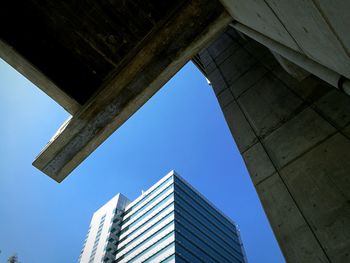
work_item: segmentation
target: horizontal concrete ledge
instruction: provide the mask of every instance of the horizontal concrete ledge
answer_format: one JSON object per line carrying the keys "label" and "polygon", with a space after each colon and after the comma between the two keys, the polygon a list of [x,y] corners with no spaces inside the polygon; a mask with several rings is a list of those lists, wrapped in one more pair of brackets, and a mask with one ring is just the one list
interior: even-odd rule
{"label": "horizontal concrete ledge", "polygon": [[204,0],[193,0],[187,2],[173,14],[170,18],[156,33],[149,37],[148,41],[140,48],[138,52],[124,68],[105,85],[103,89],[86,103],[73,117],[64,124],[32,164],[58,182],[60,182],[135,112],[167,82],[175,73],[207,44],[220,32],[225,29],[232,19],[218,1]]}
{"label": "horizontal concrete ledge", "polygon": [[245,34],[283,57],[299,66],[305,70],[313,74],[326,82],[350,96],[350,80],[329,68],[323,65],[288,47],[246,26],[236,21],[230,24],[230,26],[242,33]]}
{"label": "horizontal concrete ledge", "polygon": [[48,78],[39,70],[19,54],[10,46],[6,43],[0,40],[0,57],[39,88],[49,96],[53,99],[67,111],[72,114],[76,113],[82,106],[75,100],[69,96],[58,87]]}

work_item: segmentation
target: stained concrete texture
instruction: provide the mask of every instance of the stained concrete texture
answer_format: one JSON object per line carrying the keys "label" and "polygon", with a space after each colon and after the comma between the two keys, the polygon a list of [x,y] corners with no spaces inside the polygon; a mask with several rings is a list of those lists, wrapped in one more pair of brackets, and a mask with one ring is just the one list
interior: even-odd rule
{"label": "stained concrete texture", "polygon": [[312,104],[331,90],[335,89],[334,88],[318,79],[316,76],[311,75],[305,79],[301,82],[298,81],[291,76],[280,67],[275,66],[272,71],[274,75],[278,78],[289,88],[294,92],[303,100],[307,103]]}
{"label": "stained concrete texture", "polygon": [[340,129],[344,127],[350,123],[350,97],[343,94],[339,91],[334,89],[324,96],[318,100],[315,104],[316,109],[321,112],[324,116],[332,122],[336,127]]}
{"label": "stained concrete texture", "polygon": [[[350,240],[350,209],[349,205],[350,171],[350,98],[312,75],[307,76],[300,82],[285,71],[266,48],[248,38],[241,38],[239,34],[230,28],[205,50],[215,50],[216,57],[212,57],[208,77],[210,81],[213,76],[212,85],[234,139],[243,157],[258,194],[287,262],[349,262]],[[233,48],[227,47],[230,36]],[[224,46],[225,50],[219,50]]]}
{"label": "stained concrete texture", "polygon": [[254,185],[256,185],[276,172],[276,169],[273,164],[271,160],[267,154],[261,143],[257,143],[251,147],[246,151],[242,154],[247,167]]}
{"label": "stained concrete texture", "polygon": [[219,64],[220,64],[220,59],[225,59],[230,55],[227,53],[227,49],[234,50],[240,47],[239,46],[237,43],[232,43],[232,40],[230,36],[228,35],[221,35],[223,36],[219,39],[214,40],[213,45],[209,46],[207,50],[210,54],[213,59]]}
{"label": "stained concrete texture", "polygon": [[213,85],[212,86],[214,90],[215,94],[219,94],[220,93],[228,87],[219,69],[217,67],[215,70],[208,74],[208,77]]}
{"label": "stained concrete texture", "polygon": [[226,108],[222,109],[229,127],[232,134],[240,151],[243,152],[248,149],[254,144],[258,141],[252,129],[238,105],[237,102],[231,102]]}
{"label": "stained concrete texture", "polygon": [[288,188],[302,212],[307,219],[313,231],[322,245],[332,262],[350,262],[349,250],[350,234],[350,207],[349,203],[350,197],[350,176],[349,178],[350,164],[349,152],[350,146],[350,141],[340,133],[333,136],[304,155],[281,171],[282,176]]}
{"label": "stained concrete texture", "polygon": [[258,82],[265,75],[267,71],[267,69],[259,64],[255,64],[246,72],[235,81],[230,87],[232,92],[235,97],[236,99],[252,86]]}
{"label": "stained concrete texture", "polygon": [[213,60],[208,51],[208,50],[205,49],[198,53],[198,54],[202,64],[203,64],[203,66],[207,68],[208,66]]}
{"label": "stained concrete texture", "polygon": [[276,59],[285,71],[294,78],[299,81],[301,81],[303,80],[311,74],[298,66],[292,62],[291,62],[280,55],[274,52],[272,52],[272,53]]}
{"label": "stained concrete texture", "polygon": [[281,168],[294,159],[332,134],[336,132],[336,129],[314,111],[310,108],[307,108],[281,127],[270,134],[264,141],[266,148],[277,167]]}
{"label": "stained concrete texture", "polygon": [[251,0],[221,0],[234,19],[240,23],[264,35],[273,40],[286,46],[331,69],[348,78],[350,77],[350,38],[348,32],[350,25],[350,2],[341,0],[331,1],[322,0],[306,1],[302,0],[286,1],[267,0],[263,1]]}
{"label": "stained concrete texture", "polygon": [[[219,66],[220,69],[222,74],[224,75],[228,85],[232,85],[235,81],[236,80],[251,67],[256,63],[256,60],[251,56],[249,54],[245,49],[240,48],[229,57],[221,64]],[[234,61],[240,61],[240,63],[234,63]]]}
{"label": "stained concrete texture", "polygon": [[270,8],[265,1],[249,0],[238,0],[234,1],[226,0],[221,0],[230,13],[234,19],[245,25],[246,25],[271,38],[274,39],[283,44],[290,47],[295,50],[299,50],[299,48],[293,39],[282,24],[279,19]]}
{"label": "stained concrete texture", "polygon": [[264,78],[260,80],[252,87],[247,91],[238,99],[238,103],[241,105],[258,136],[264,137],[288,119],[298,111],[300,111],[304,105],[302,100],[301,100],[293,93],[277,78],[270,74],[265,74]]}
{"label": "stained concrete texture", "polygon": [[328,260],[305,219],[288,190],[285,184],[277,173],[276,173],[256,186],[257,191],[266,213],[275,233],[279,233],[276,236],[281,247],[287,262],[329,262]]}
{"label": "stained concrete texture", "polygon": [[217,96],[218,101],[222,109],[223,108],[224,108],[231,103],[234,99],[234,98],[230,90],[229,89],[225,89],[219,94]]}
{"label": "stained concrete texture", "polygon": [[349,138],[350,140],[350,125],[347,126],[342,130],[343,134]]}

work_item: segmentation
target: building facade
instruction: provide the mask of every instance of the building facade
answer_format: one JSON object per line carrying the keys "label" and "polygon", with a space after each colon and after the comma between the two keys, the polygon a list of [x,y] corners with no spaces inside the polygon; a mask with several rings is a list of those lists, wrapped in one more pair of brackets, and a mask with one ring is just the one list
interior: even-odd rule
{"label": "building facade", "polygon": [[117,263],[148,262],[216,262],[220,263],[229,262],[246,262],[244,251],[237,226],[176,173],[172,171],[132,202],[120,194],[116,196],[93,215],[83,250],[80,257],[80,263],[113,262]]}

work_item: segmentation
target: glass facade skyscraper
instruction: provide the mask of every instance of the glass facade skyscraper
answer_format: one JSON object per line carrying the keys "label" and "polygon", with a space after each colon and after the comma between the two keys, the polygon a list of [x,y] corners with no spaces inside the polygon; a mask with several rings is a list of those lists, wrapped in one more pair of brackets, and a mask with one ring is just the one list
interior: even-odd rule
{"label": "glass facade skyscraper", "polygon": [[140,196],[135,201],[131,202],[125,197],[119,194],[101,208],[94,214],[82,252],[79,259],[81,263],[112,262],[124,263],[143,262],[215,262],[219,263],[232,262],[246,262],[243,248],[237,227],[231,220],[224,215],[176,173],[172,171]]}

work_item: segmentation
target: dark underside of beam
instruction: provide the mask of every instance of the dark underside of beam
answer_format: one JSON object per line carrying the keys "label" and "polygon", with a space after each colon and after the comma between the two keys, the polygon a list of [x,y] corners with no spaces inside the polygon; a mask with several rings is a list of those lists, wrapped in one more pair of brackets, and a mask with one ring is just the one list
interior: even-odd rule
{"label": "dark underside of beam", "polygon": [[183,4],[184,0],[171,0],[167,1],[159,0],[132,0],[128,1],[120,0],[83,0],[77,1],[27,0],[13,0],[2,2],[0,10],[0,39],[41,72],[65,93],[82,106],[99,88],[105,79],[121,68],[126,59],[146,37],[168,18],[173,12]]}
{"label": "dark underside of beam", "polygon": [[99,91],[93,95],[69,121],[63,126],[32,164],[57,181],[60,182],[92,152],[113,132],[119,127],[156,92],[186,63],[220,32],[227,26],[231,19],[219,2],[211,0],[193,0],[186,2],[176,9],[161,26],[144,40],[135,53],[121,69],[105,79]]}

